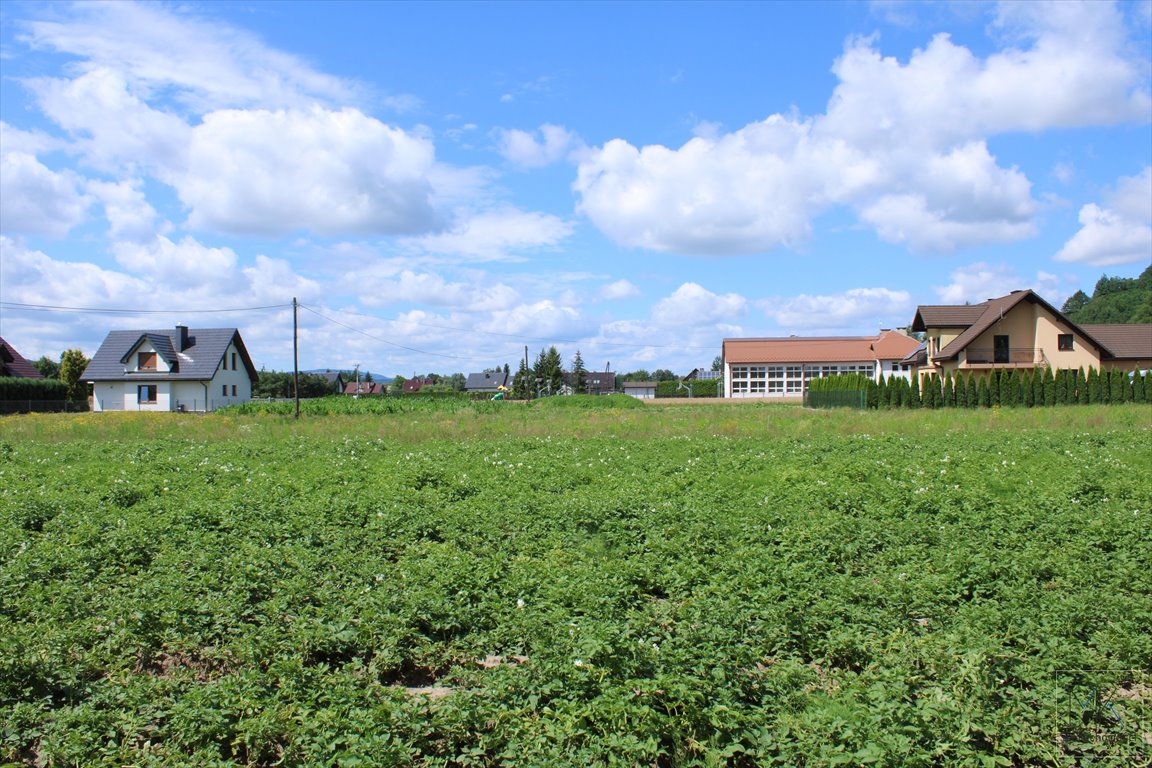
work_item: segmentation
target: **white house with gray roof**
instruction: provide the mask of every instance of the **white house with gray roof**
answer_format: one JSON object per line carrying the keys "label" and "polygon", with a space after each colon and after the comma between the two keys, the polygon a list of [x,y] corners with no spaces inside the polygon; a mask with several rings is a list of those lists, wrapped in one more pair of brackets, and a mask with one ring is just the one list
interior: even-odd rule
{"label": "white house with gray roof", "polygon": [[208,411],[249,401],[257,373],[238,330],[234,328],[212,329],[193,329],[179,325],[169,330],[127,330],[110,332],[83,373],[83,379],[91,383],[93,392],[92,411]]}

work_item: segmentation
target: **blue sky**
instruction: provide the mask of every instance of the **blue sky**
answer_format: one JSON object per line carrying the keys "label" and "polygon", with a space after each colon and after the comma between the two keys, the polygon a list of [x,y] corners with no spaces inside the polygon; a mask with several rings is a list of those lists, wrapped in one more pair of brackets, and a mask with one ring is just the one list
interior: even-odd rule
{"label": "blue sky", "polygon": [[[301,368],[357,366],[385,375],[482,371],[556,344],[567,364],[578,349],[589,368],[689,370],[712,363],[725,336],[865,334],[910,323],[917,304],[963,303],[1030,287],[1057,305],[1104,274],[1133,277],[1152,263],[1152,2],[490,3],[125,2],[27,3],[0,3],[0,333],[29,359],[77,346],[90,356],[112,328],[238,326],[259,368],[291,369],[291,299],[300,299]],[[78,307],[101,312],[49,311],[33,307]]]}

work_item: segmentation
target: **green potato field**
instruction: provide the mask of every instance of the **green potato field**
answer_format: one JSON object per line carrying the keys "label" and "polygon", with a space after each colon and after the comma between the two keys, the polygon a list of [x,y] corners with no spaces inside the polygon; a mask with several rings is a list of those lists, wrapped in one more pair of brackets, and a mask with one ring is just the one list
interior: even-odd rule
{"label": "green potato field", "polygon": [[1152,764],[1152,414],[1146,405],[933,412],[820,412],[751,404],[667,405],[575,398],[572,405],[452,402],[373,413],[306,411],[300,420],[256,407],[212,415],[101,414],[20,416],[0,419],[0,764],[47,766],[1123,766]]}

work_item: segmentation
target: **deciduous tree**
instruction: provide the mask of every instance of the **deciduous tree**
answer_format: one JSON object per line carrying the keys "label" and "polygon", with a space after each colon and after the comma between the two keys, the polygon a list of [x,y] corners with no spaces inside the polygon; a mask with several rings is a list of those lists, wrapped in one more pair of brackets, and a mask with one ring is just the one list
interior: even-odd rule
{"label": "deciduous tree", "polygon": [[79,401],[87,399],[87,383],[81,380],[83,373],[90,361],[80,349],[69,349],[61,354],[60,373],[60,378],[68,386],[68,400]]}

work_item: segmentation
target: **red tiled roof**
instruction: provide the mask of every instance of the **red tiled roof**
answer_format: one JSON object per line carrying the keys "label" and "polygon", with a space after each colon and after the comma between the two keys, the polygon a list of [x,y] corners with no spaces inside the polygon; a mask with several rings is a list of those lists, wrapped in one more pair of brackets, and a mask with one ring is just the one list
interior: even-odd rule
{"label": "red tiled roof", "polygon": [[5,376],[23,378],[42,379],[43,375],[29,362],[24,358],[10,345],[0,337],[0,376]]}
{"label": "red tiled roof", "polygon": [[383,385],[378,383],[358,382],[353,381],[346,384],[343,391],[347,395],[379,395],[383,394]]}
{"label": "red tiled roof", "polygon": [[853,337],[800,337],[737,339],[726,339],[723,343],[723,357],[728,364],[758,363],[800,363],[865,362],[877,360],[900,360],[917,348],[921,342],[898,331],[885,331],[875,336]]}

